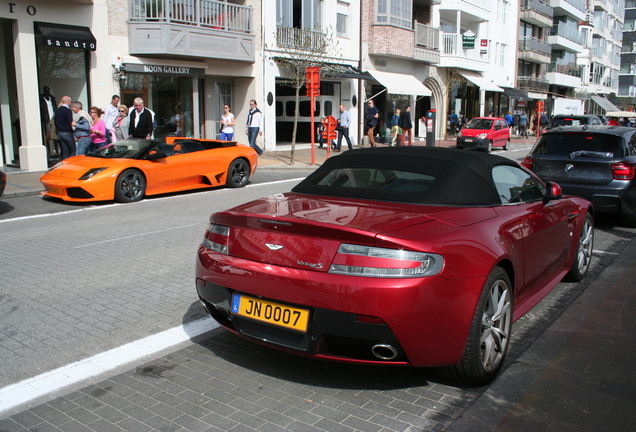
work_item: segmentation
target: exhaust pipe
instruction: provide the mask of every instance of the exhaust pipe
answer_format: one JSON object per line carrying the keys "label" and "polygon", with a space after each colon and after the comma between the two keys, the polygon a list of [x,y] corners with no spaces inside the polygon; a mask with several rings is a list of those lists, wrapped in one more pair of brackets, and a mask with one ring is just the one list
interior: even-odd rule
{"label": "exhaust pipe", "polygon": [[372,352],[375,357],[382,360],[391,360],[397,357],[399,353],[396,348],[389,344],[377,344],[372,347]]}

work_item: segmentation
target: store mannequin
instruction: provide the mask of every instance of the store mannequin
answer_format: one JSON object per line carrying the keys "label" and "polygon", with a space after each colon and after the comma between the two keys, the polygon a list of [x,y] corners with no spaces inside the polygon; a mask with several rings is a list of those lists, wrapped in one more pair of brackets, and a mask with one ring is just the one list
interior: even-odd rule
{"label": "store mannequin", "polygon": [[57,104],[55,97],[51,94],[48,86],[44,86],[42,93],[40,96],[40,105],[41,119],[44,137],[45,137],[45,145],[49,150],[51,155],[55,152],[55,148],[51,146],[51,138],[52,120]]}

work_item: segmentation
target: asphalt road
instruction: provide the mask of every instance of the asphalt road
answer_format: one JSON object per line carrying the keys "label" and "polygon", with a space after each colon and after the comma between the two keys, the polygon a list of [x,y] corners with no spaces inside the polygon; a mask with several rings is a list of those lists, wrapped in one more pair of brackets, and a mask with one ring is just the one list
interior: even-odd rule
{"label": "asphalt road", "polygon": [[[68,364],[206,317],[197,299],[193,280],[195,252],[205,228],[209,214],[262,196],[288,191],[305,172],[271,170],[257,174],[250,185],[242,189],[220,189],[158,197],[131,204],[72,205],[44,200],[37,196],[4,200],[13,209],[0,217],[0,244],[11,245],[0,258],[0,388]],[[366,368],[327,365],[315,371],[330,374],[330,380],[342,380],[361,396],[377,390],[377,386],[414,386],[430,400],[439,400],[438,406],[431,408],[441,416],[435,420],[440,424],[456,416],[461,407],[471,403],[484,389],[469,390],[441,381],[429,382],[430,372],[398,371],[392,368],[371,376]],[[513,342],[508,362],[514,362],[541,333],[585,288],[586,281],[580,284],[561,284],[539,305],[515,324]],[[615,226],[612,220],[598,219],[596,230],[595,257],[590,275],[599,274],[634,236],[635,230]],[[253,350],[263,357],[272,357],[272,368],[281,358],[229,337],[220,329],[213,336],[213,344],[229,342],[240,351],[248,353]],[[299,360],[292,368],[302,368],[307,362]]]}

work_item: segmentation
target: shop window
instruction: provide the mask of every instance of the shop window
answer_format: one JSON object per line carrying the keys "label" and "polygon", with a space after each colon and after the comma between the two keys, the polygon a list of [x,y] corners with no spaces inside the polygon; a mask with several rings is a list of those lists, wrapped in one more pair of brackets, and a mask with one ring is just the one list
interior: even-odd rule
{"label": "shop window", "polygon": [[128,73],[126,82],[122,84],[121,89],[122,103],[132,109],[134,98],[141,97],[145,101],[145,106],[155,112],[155,126],[154,137],[159,138],[170,136],[194,137],[193,122],[193,78],[189,77]]}

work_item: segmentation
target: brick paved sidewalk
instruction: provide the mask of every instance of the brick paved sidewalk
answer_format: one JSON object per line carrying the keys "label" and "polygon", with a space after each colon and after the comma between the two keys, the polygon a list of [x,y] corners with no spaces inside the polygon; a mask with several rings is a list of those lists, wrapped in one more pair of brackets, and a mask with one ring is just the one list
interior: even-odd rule
{"label": "brick paved sidewalk", "polygon": [[632,240],[621,253],[562,315],[479,399],[449,428],[447,432],[478,432],[482,431],[507,432],[561,432],[565,431],[588,432],[636,431],[636,265],[636,243]]}

